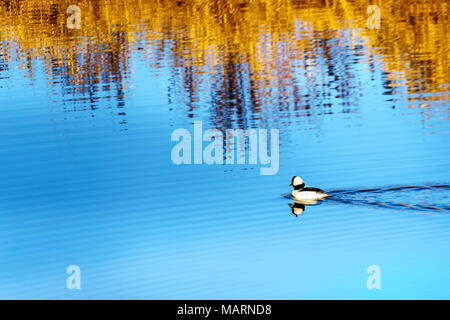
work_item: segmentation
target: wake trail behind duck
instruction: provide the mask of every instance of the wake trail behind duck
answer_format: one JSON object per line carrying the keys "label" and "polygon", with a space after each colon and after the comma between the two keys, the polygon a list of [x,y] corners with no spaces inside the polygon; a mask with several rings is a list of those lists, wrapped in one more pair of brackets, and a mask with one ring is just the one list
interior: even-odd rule
{"label": "wake trail behind duck", "polygon": [[[413,185],[395,186],[371,188],[345,189],[325,190],[331,196],[324,200],[342,204],[360,205],[378,208],[416,211],[423,212],[447,214],[450,213],[450,184],[430,184],[428,185]],[[289,194],[284,194],[285,197],[293,199]]]}

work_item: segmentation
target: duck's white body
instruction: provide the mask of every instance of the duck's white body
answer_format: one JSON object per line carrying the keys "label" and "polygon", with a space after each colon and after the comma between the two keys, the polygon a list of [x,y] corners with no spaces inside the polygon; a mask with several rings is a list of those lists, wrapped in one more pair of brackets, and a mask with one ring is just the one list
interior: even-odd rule
{"label": "duck's white body", "polygon": [[309,191],[297,190],[293,190],[291,194],[294,199],[299,200],[317,200],[326,198],[328,196],[326,193],[318,191]]}
{"label": "duck's white body", "polygon": [[296,200],[301,201],[305,201],[318,200],[323,199],[329,196],[322,190],[317,188],[311,187],[305,187],[305,183],[304,182],[300,177],[296,176],[292,177],[292,182],[290,186],[294,187],[294,189],[291,194],[295,201]]}

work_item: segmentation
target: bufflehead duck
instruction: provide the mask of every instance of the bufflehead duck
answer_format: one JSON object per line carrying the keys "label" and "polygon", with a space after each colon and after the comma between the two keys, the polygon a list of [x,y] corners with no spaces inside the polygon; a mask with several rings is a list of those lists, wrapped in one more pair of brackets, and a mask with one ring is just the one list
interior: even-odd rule
{"label": "bufflehead duck", "polygon": [[298,200],[302,201],[307,200],[315,200],[322,199],[329,196],[322,190],[318,188],[310,187],[305,187],[305,184],[303,180],[298,176],[294,176],[290,185],[288,185],[294,187],[294,189],[291,194],[294,199],[294,200]]}

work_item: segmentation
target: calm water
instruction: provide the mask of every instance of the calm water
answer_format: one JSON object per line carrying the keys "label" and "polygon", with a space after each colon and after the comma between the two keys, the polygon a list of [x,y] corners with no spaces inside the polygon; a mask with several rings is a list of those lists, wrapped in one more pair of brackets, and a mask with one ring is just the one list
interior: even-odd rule
{"label": "calm water", "polygon": [[[235,1],[219,2],[189,1],[125,1],[117,0],[79,1],[81,29],[69,29],[66,24],[69,1],[10,1],[0,2],[0,175],[0,298],[108,299],[113,298],[243,299],[354,298],[450,298],[450,185],[448,2],[426,1],[416,4],[401,0],[380,2],[381,29],[367,29],[367,1]],[[275,175],[260,175],[260,165],[174,165],[170,155],[175,143],[169,138],[177,127],[192,131],[194,121],[202,121],[203,129],[280,129],[279,172]],[[296,219],[285,196],[292,176],[299,175],[310,185],[332,191],[334,197],[309,207]],[[66,269],[70,264],[81,267],[81,290],[66,289]],[[381,290],[369,290],[366,285],[368,266],[377,264],[381,271]]]}

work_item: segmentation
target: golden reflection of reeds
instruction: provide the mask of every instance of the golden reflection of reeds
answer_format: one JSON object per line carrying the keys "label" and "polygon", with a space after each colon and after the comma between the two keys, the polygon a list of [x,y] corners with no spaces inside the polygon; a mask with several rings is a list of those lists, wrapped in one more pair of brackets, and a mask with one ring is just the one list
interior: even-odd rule
{"label": "golden reflection of reeds", "polygon": [[[410,101],[421,100],[442,100],[449,90],[448,28],[449,22],[448,2],[432,0],[423,1],[395,0],[372,1],[366,0],[229,0],[225,1],[195,0],[186,1],[178,0],[156,1],[133,0],[69,0],[10,0],[0,2],[1,52],[6,63],[14,55],[18,56],[23,68],[33,76],[30,59],[43,59],[50,82],[55,77],[64,77],[66,84],[80,90],[91,83],[103,83],[118,82],[125,86],[123,79],[128,72],[128,61],[131,51],[142,43],[152,44],[151,48],[144,45],[141,51],[157,66],[163,61],[162,55],[169,47],[172,67],[213,67],[230,63],[248,65],[251,85],[258,89],[256,94],[261,95],[275,82],[281,86],[295,76],[291,66],[292,61],[306,60],[320,49],[317,38],[339,38],[339,33],[349,27],[353,29],[352,37],[363,39],[371,55],[379,58],[393,90],[398,86],[406,86]],[[381,10],[381,28],[373,30],[366,29],[367,7],[371,4],[377,4]],[[81,29],[73,30],[66,28],[67,6],[77,4],[81,10]],[[421,93],[432,93],[424,98]]]}

